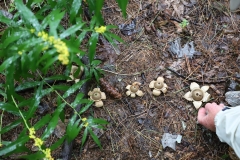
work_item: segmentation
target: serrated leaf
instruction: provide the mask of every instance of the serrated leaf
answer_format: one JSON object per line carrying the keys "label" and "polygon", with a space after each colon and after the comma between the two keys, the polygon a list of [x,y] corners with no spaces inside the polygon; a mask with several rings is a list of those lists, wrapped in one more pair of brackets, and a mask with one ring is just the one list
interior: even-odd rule
{"label": "serrated leaf", "polygon": [[74,101],[71,105],[74,109],[78,104],[80,104],[84,96],[84,94],[83,93],[79,93],[76,97]]}
{"label": "serrated leaf", "polygon": [[64,93],[63,98],[67,98],[68,97],[72,94],[77,90],[80,89],[83,84],[87,81],[89,80],[87,79],[83,79],[85,80],[82,80],[77,83],[76,83],[73,85]]}
{"label": "serrated leaf", "polygon": [[102,148],[101,144],[98,138],[93,132],[90,128],[88,130],[95,143],[101,148]]}
{"label": "serrated leaf", "polygon": [[50,121],[47,127],[42,136],[42,139],[45,139],[49,137],[49,136],[54,130],[57,124],[59,119],[59,115],[65,106],[67,104],[63,103],[60,105],[59,105],[53,114],[53,117]]}
{"label": "serrated leaf", "polygon": [[51,87],[55,89],[53,90],[58,90],[67,91],[69,88],[69,86],[63,85],[54,85]]}
{"label": "serrated leaf", "polygon": [[75,19],[78,12],[81,6],[82,2],[82,0],[73,0],[72,5],[70,11],[70,22],[73,22],[74,18]]}
{"label": "serrated leaf", "polygon": [[82,143],[81,146],[83,146],[86,141],[86,140],[88,133],[88,128],[85,128],[82,139]]}
{"label": "serrated leaf", "polygon": [[23,136],[19,138],[15,141],[6,146],[2,148],[1,148],[0,152],[0,156],[2,156],[6,155],[11,152],[17,149],[22,146],[24,146],[24,145],[29,139],[28,135],[24,136]]}
{"label": "serrated leaf", "polygon": [[116,0],[118,4],[119,8],[120,7],[124,18],[126,18],[127,13],[126,15],[126,9],[128,2],[128,0]]}
{"label": "serrated leaf", "polygon": [[58,141],[51,145],[50,149],[53,150],[57,149],[61,144],[63,144],[64,141],[66,137],[66,135],[64,136],[58,140]]}
{"label": "serrated leaf", "polygon": [[69,36],[77,31],[81,28],[82,28],[82,27],[85,23],[82,22],[78,24],[72,26],[66,30],[61,34],[60,35],[60,39],[63,39]]}
{"label": "serrated leaf", "polygon": [[93,101],[89,101],[91,102],[85,105],[85,106],[80,109],[79,114],[81,114],[85,112],[85,111],[89,109],[89,108],[93,103]]}
{"label": "serrated leaf", "polygon": [[14,105],[13,104],[0,102],[0,110],[3,110],[10,113],[17,115],[19,115],[19,111],[17,107]]}
{"label": "serrated leaf", "polygon": [[22,84],[21,84],[15,88],[15,90],[16,92],[30,88],[33,88],[40,85],[41,83],[41,81],[34,81],[30,82],[25,82]]}
{"label": "serrated leaf", "polygon": [[61,10],[57,9],[53,11],[52,11],[49,16],[48,18],[48,22],[50,27],[50,35],[53,35],[55,38],[58,37],[57,30],[58,25],[59,27],[60,22],[63,17],[65,13],[66,12],[61,12],[59,11]]}
{"label": "serrated leaf", "polygon": [[11,63],[15,63],[13,62],[17,60],[16,59],[20,56],[16,55],[14,56],[13,56],[9,58],[2,63],[0,67],[0,74],[2,72],[10,66],[13,64]]}
{"label": "serrated leaf", "polygon": [[103,119],[93,118],[92,121],[93,123],[100,124],[108,124],[108,122],[107,121]]}
{"label": "serrated leaf", "polygon": [[83,125],[81,124],[79,127],[80,120],[79,118],[76,122],[71,125],[68,125],[67,128],[67,138],[68,142],[70,142],[75,138],[76,138],[79,133],[81,130]]}
{"label": "serrated leaf", "polygon": [[96,49],[96,47],[98,39],[99,34],[97,32],[93,32],[89,40],[89,58],[90,64],[92,62],[95,57]]}
{"label": "serrated leaf", "polygon": [[82,42],[86,35],[87,31],[86,30],[82,31],[82,33],[78,36],[77,41],[78,39],[77,44],[81,45],[79,44]]}
{"label": "serrated leaf", "polygon": [[51,117],[50,114],[49,114],[45,115],[45,116],[41,118],[42,119],[38,121],[33,127],[37,130],[39,129],[49,122],[50,122]]}
{"label": "serrated leaf", "polygon": [[14,1],[19,14],[24,17],[24,20],[31,24],[36,30],[36,31],[40,31],[41,26],[40,25],[37,19],[31,10],[29,9],[24,5],[22,0],[16,0]]}
{"label": "serrated leaf", "polygon": [[1,129],[0,134],[3,134],[7,132],[16,127],[23,122],[22,119],[17,119],[19,120],[14,121]]}

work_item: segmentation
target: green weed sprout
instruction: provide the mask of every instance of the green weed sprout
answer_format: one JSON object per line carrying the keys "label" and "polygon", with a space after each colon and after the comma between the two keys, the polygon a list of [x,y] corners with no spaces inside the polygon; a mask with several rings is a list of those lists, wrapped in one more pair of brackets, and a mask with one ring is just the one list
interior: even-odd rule
{"label": "green weed sprout", "polygon": [[185,19],[184,18],[180,24],[181,27],[184,28],[189,24],[188,20]]}

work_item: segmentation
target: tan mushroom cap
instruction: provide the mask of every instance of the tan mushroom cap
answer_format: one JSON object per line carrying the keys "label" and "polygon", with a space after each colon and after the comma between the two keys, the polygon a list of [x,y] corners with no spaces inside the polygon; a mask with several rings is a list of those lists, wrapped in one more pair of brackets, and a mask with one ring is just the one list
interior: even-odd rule
{"label": "tan mushroom cap", "polygon": [[154,88],[153,91],[153,95],[158,96],[162,93],[160,92],[166,93],[167,91],[167,87],[168,87],[164,82],[164,78],[162,77],[158,77],[156,81],[151,81],[149,85],[149,88]]}
{"label": "tan mushroom cap", "polygon": [[79,68],[78,66],[72,65],[69,77],[71,78],[71,80],[67,80],[67,82],[69,82],[75,80],[75,83],[79,82],[80,79],[83,73],[84,69],[81,65],[79,72],[77,76],[75,75],[77,77],[74,77],[74,75],[77,71]]}
{"label": "tan mushroom cap", "polygon": [[200,108],[202,104],[202,102],[206,102],[209,101],[209,100],[211,96],[207,91],[209,88],[209,86],[202,86],[200,89],[200,87],[196,82],[192,82],[190,85],[190,90],[192,91],[187,92],[183,97],[189,101],[193,101],[193,104],[196,109]]}
{"label": "tan mushroom cap", "polygon": [[140,85],[142,84],[138,82],[134,82],[134,83],[131,84],[133,85],[127,85],[126,88],[128,91],[126,93],[127,96],[132,96],[130,97],[134,98],[137,96],[135,95],[142,96],[145,94],[140,90]]}
{"label": "tan mushroom cap", "polygon": [[95,102],[95,106],[98,107],[102,107],[103,105],[102,99],[106,99],[106,94],[105,93],[100,91],[100,88],[94,88],[93,91],[89,91],[88,94],[90,97],[90,99],[94,101]]}

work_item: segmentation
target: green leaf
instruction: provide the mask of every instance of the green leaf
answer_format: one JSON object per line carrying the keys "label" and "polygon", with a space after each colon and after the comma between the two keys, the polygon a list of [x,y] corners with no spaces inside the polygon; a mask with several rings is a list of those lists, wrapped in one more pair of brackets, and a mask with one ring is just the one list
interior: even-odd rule
{"label": "green leaf", "polygon": [[53,117],[50,121],[47,127],[42,136],[42,139],[45,139],[49,137],[50,135],[54,130],[57,124],[59,119],[59,115],[65,106],[67,104],[63,103],[62,104],[58,106],[53,115]]}
{"label": "green leaf", "polygon": [[93,32],[89,40],[89,58],[90,64],[92,62],[95,57],[96,47],[98,39],[99,34],[97,32]]}
{"label": "green leaf", "polygon": [[70,22],[73,22],[74,18],[75,19],[78,12],[81,6],[82,2],[82,0],[73,0],[72,5],[70,11]]}
{"label": "green leaf", "polygon": [[16,61],[16,59],[20,56],[16,55],[14,56],[13,56],[4,61],[0,67],[0,74],[2,72],[10,66],[11,66],[14,61]]}
{"label": "green leaf", "polygon": [[80,23],[73,26],[72,26],[66,30],[61,34],[60,35],[60,39],[63,39],[74,33],[80,29],[81,27],[82,29],[82,26],[86,23],[81,22]]}
{"label": "green leaf", "polygon": [[99,84],[100,74],[98,71],[99,70],[93,69],[93,71],[95,78],[96,79],[98,84]]}
{"label": "green leaf", "polygon": [[93,60],[91,63],[91,65],[95,66],[99,66],[97,65],[101,64],[102,61],[100,60]]}
{"label": "green leaf", "polygon": [[23,122],[22,119],[17,119],[19,120],[14,121],[1,129],[0,134],[3,134],[7,132],[16,127]]}
{"label": "green leaf", "polygon": [[0,109],[8,112],[16,115],[19,115],[19,112],[18,107],[17,109],[15,105],[12,105],[14,104],[0,102]]}
{"label": "green leaf", "polygon": [[81,146],[83,146],[86,141],[86,140],[88,133],[88,128],[85,128],[82,139],[82,143]]}
{"label": "green leaf", "polygon": [[58,141],[51,145],[50,149],[53,150],[57,149],[64,141],[66,137],[66,135],[64,136],[58,140]]}
{"label": "green leaf", "polygon": [[7,48],[9,44],[10,44],[20,39],[21,37],[21,35],[15,35],[17,36],[12,35],[12,36],[6,38],[8,39],[5,39],[2,47],[5,48]]}
{"label": "green leaf", "polygon": [[45,156],[41,151],[37,151],[39,152],[28,155],[21,156],[18,158],[23,159],[32,160],[37,158],[38,159],[44,159],[45,157]]}
{"label": "green leaf", "polygon": [[6,146],[2,148],[1,148],[0,152],[0,156],[3,156],[17,149],[22,146],[24,146],[24,145],[29,139],[28,135],[20,137],[17,139],[17,140]]}
{"label": "green leaf", "polygon": [[79,44],[80,46],[80,44],[85,37],[87,32],[88,31],[83,30],[85,31],[81,31],[83,32],[78,36],[77,40],[78,38],[77,44]]}
{"label": "green leaf", "polygon": [[94,13],[97,18],[99,24],[102,25],[103,25],[103,20],[101,12],[101,10],[103,6],[104,0],[98,0],[96,1],[95,2],[95,13]]}
{"label": "green leaf", "polygon": [[42,69],[45,74],[51,65],[52,66],[54,62],[56,62],[58,60],[58,56],[54,56],[56,57],[53,57],[47,61],[43,69]]}
{"label": "green leaf", "polygon": [[55,75],[50,77],[44,78],[45,81],[54,80],[64,80],[68,79],[68,76],[62,75]]}
{"label": "green leaf", "polygon": [[68,142],[70,142],[75,138],[76,138],[79,133],[81,130],[83,125],[81,124],[79,127],[80,119],[77,120],[77,121],[73,123],[69,123],[69,125],[67,127],[67,138]]}
{"label": "green leaf", "polygon": [[89,108],[93,103],[94,102],[89,100],[89,103],[85,105],[85,106],[80,109],[79,114],[81,114],[85,112],[85,111],[89,109]]}
{"label": "green leaf", "polygon": [[87,81],[89,80],[87,79],[83,79],[85,80],[82,80],[77,83],[76,83],[73,85],[64,93],[63,98],[67,98],[68,97],[72,94],[77,90],[80,89],[83,84]]}
{"label": "green leaf", "polygon": [[106,28],[107,32],[108,31],[111,29],[118,29],[118,27],[114,25],[107,25]]}
{"label": "green leaf", "polygon": [[69,88],[69,86],[61,85],[54,85],[51,87],[55,89],[53,90],[58,90],[67,91]]}
{"label": "green leaf", "polygon": [[118,4],[119,8],[120,7],[124,18],[126,18],[127,13],[126,15],[126,9],[128,2],[128,0],[116,0]]}
{"label": "green leaf", "polygon": [[71,105],[74,109],[78,104],[80,104],[84,96],[84,94],[83,93],[79,93],[76,97],[74,101]]}
{"label": "green leaf", "polygon": [[41,81],[33,81],[31,82],[25,82],[22,84],[21,84],[15,88],[15,91],[18,91],[16,92],[21,91],[29,88],[33,88],[40,85]]}
{"label": "green leaf", "polygon": [[9,26],[13,24],[14,24],[16,23],[12,20],[4,16],[2,12],[0,12],[0,22],[7,24]]}
{"label": "green leaf", "polygon": [[102,148],[101,145],[101,144],[98,138],[93,132],[90,128],[88,129],[91,136],[96,144],[101,148]]}
{"label": "green leaf", "polygon": [[100,124],[108,124],[108,122],[107,121],[103,119],[93,118],[92,121],[93,123]]}
{"label": "green leaf", "polygon": [[120,37],[115,34],[109,32],[105,33],[107,34],[111,37],[120,42],[124,43],[124,42]]}
{"label": "green leaf", "polygon": [[22,0],[16,0],[14,1],[19,14],[22,16],[23,16],[23,18],[35,28],[37,32],[40,31],[41,27],[41,25],[39,23],[37,19],[31,10],[30,10],[24,5]]}
{"label": "green leaf", "polygon": [[49,123],[51,118],[50,114],[48,114],[43,117],[42,118],[42,119],[37,122],[34,126],[35,129],[37,130],[44,126],[45,124]]}
{"label": "green leaf", "polygon": [[61,14],[59,9],[55,9],[57,10],[52,11],[49,16],[48,21],[48,22],[50,26],[50,35],[53,35],[55,38],[58,37],[57,31],[56,30],[59,25],[61,20],[63,17],[65,13],[66,12],[61,12]]}

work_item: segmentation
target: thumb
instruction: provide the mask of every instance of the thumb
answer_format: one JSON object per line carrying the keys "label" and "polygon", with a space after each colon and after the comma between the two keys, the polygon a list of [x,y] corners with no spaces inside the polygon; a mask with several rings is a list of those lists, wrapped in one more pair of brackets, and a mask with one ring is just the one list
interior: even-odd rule
{"label": "thumb", "polygon": [[200,108],[198,112],[198,122],[201,124],[203,124],[204,121],[206,116],[206,109],[204,108]]}

